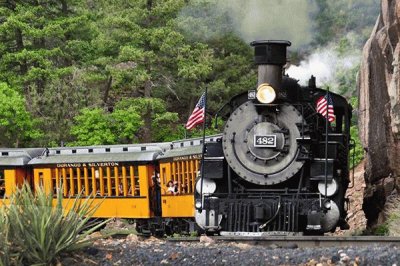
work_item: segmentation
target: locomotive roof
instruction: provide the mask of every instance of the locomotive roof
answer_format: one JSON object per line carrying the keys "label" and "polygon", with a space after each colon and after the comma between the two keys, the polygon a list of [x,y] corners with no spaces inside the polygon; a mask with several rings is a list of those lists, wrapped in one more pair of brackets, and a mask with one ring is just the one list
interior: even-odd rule
{"label": "locomotive roof", "polygon": [[[202,137],[198,137],[196,138],[186,139],[182,140],[174,141],[172,143],[171,149],[186,147],[200,145],[202,144]],[[215,135],[206,136],[204,141],[209,142],[216,141],[217,139],[222,137],[222,134],[217,134]]]}
{"label": "locomotive roof", "polygon": [[74,163],[121,162],[144,162],[153,161],[157,156],[159,154],[169,146],[168,143],[156,143],[152,144],[138,144],[94,146],[76,147],[70,147],[50,148],[44,151],[42,155],[32,159],[29,163],[30,165],[47,164]]}
{"label": "locomotive roof", "polygon": [[29,161],[33,158],[42,154],[44,150],[44,148],[32,148],[22,149],[14,148],[16,149],[8,148],[2,148],[4,149],[0,149],[0,166],[22,166],[27,165]]}
{"label": "locomotive roof", "polygon": [[[164,152],[164,153],[157,157],[158,160],[165,160],[170,158],[186,156],[193,155],[197,155],[202,153],[202,137],[198,137],[200,138],[195,138],[177,141],[172,142],[171,147],[172,148],[168,150]],[[216,141],[217,139],[222,137],[222,134],[218,134],[216,135],[206,136],[204,141],[209,142]]]}
{"label": "locomotive roof", "polygon": [[165,160],[178,157],[193,155],[198,155],[202,153],[202,145],[198,145],[194,146],[191,146],[180,148],[173,149],[169,150],[162,154],[157,157],[157,160]]}

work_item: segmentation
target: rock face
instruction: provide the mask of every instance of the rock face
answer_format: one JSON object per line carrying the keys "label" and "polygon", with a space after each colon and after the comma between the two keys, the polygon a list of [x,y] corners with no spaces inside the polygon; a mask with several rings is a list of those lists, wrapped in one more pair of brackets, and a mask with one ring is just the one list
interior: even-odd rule
{"label": "rock face", "polygon": [[363,208],[368,220],[368,226],[372,226],[384,219],[381,211],[384,207],[387,197],[399,190],[400,178],[400,75],[399,68],[400,46],[400,0],[381,0],[381,13],[378,18],[372,33],[363,50],[363,57],[358,81],[359,99],[359,127],[360,135],[365,151],[366,162],[365,167],[365,179],[366,185]]}

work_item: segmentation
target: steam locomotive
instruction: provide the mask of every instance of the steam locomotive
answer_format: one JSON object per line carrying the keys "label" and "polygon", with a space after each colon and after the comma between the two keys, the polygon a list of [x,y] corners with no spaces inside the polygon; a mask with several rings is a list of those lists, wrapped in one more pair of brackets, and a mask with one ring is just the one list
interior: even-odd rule
{"label": "steam locomotive", "polygon": [[[327,92],[316,87],[315,78],[311,76],[308,86],[299,86],[298,81],[283,74],[283,67],[286,63],[286,49],[292,44],[287,41],[255,41],[251,43],[255,50],[254,60],[258,68],[258,90],[244,92],[232,98],[217,114],[227,120],[221,138],[206,144],[202,172],[196,183],[195,202],[195,222],[204,230],[209,233],[222,231],[226,234],[257,234],[261,232],[303,232],[313,234],[319,234],[335,230],[337,226],[345,230],[349,227],[345,219],[347,214],[345,193],[350,182],[349,175],[350,124],[352,109],[345,99],[339,95]],[[336,118],[334,123],[330,123],[326,117],[317,112],[316,102],[322,97],[328,97]]]}

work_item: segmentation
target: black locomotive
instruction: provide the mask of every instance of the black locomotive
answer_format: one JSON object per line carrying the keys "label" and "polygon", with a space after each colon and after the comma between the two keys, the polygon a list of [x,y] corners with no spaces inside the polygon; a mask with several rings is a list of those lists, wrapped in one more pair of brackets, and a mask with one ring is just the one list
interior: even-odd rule
{"label": "black locomotive", "polygon": [[349,184],[349,159],[351,107],[345,99],[339,95],[330,93],[336,118],[335,123],[328,123],[326,118],[316,111],[316,101],[327,95],[326,91],[316,87],[314,77],[310,78],[308,86],[300,86],[296,80],[284,75],[283,67],[286,63],[286,49],[291,43],[287,41],[256,41],[251,43],[255,50],[255,62],[258,66],[258,83],[257,90],[244,92],[232,98],[218,113],[227,121],[221,138],[214,142],[206,143],[203,170],[196,183],[195,203],[196,209],[196,223],[207,232],[219,232],[241,234],[259,234],[263,232],[299,232],[318,234],[335,230],[337,226],[346,230],[348,226],[345,219],[347,215],[345,194]]}

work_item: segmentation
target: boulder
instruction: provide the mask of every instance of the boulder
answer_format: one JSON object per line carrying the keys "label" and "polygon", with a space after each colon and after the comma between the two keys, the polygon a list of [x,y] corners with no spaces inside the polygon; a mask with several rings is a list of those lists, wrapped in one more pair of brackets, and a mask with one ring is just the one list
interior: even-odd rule
{"label": "boulder", "polygon": [[381,13],[378,18],[371,35],[364,47],[358,81],[359,103],[359,130],[361,139],[365,152],[366,161],[364,178],[366,183],[363,208],[368,220],[368,226],[374,226],[378,220],[379,211],[383,209],[388,195],[390,195],[393,189],[398,189],[400,170],[400,72],[399,68],[400,46],[400,0],[381,0]]}

